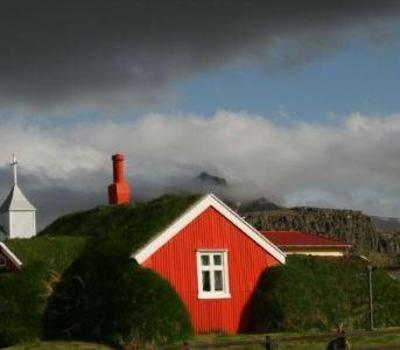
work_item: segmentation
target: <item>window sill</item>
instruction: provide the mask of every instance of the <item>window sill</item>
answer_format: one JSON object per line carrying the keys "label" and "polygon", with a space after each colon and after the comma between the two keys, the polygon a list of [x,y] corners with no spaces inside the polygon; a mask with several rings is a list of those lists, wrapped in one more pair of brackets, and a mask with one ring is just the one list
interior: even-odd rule
{"label": "window sill", "polygon": [[213,299],[229,299],[231,298],[231,294],[229,293],[204,293],[202,294],[198,294],[198,299],[212,300]]}

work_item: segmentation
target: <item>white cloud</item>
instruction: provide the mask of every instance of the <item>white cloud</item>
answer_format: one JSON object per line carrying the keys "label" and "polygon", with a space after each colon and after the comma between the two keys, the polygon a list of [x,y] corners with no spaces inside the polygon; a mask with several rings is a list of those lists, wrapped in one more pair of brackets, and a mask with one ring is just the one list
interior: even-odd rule
{"label": "white cloud", "polygon": [[[134,121],[125,123],[109,122],[98,122],[62,127],[45,127],[33,126],[27,122],[15,122],[3,125],[0,131],[0,162],[5,165],[11,152],[17,152],[21,165],[21,173],[36,179],[35,186],[44,189],[50,186],[56,186],[77,192],[77,202],[80,193],[102,193],[111,178],[111,154],[119,150],[127,155],[129,176],[137,193],[144,193],[140,186],[153,186],[154,193],[172,186],[183,186],[203,170],[225,177],[239,195],[258,196],[265,195],[279,198],[285,205],[321,205],[359,209],[375,214],[400,217],[400,115],[374,117],[357,114],[348,116],[341,125],[326,125],[302,123],[285,126],[275,124],[261,116],[221,111],[210,117],[179,115],[148,114]],[[26,182],[25,187],[31,186]]]}

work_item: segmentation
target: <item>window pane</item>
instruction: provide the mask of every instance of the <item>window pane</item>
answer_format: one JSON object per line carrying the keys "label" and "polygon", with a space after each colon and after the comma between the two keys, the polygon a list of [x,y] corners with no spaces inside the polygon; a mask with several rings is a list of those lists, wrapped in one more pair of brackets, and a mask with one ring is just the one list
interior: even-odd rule
{"label": "window pane", "polygon": [[202,271],[202,290],[206,292],[207,292],[211,291],[210,276],[210,271]]}
{"label": "window pane", "polygon": [[208,255],[202,255],[201,258],[201,264],[204,266],[208,266],[210,261],[209,262],[210,258]]}
{"label": "window pane", "polygon": [[214,265],[222,265],[222,256],[220,255],[214,255],[213,258]]}
{"label": "window pane", "polygon": [[215,291],[223,291],[223,284],[222,271],[214,271],[214,278],[215,283],[214,285],[215,287]]}

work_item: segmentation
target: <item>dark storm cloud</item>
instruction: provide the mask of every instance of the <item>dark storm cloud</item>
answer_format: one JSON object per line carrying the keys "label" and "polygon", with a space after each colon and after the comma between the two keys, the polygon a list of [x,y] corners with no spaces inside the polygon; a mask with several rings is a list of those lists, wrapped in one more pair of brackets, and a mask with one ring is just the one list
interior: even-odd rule
{"label": "dark storm cloud", "polygon": [[177,0],[110,1],[102,0],[79,1],[12,0],[1,2],[0,17],[0,108],[19,105],[28,105],[40,107],[63,105],[111,106],[122,103],[152,102],[169,84],[186,78],[210,68],[244,59],[252,58],[269,67],[293,65],[320,55],[333,47],[341,46],[354,29],[360,34],[373,28],[372,33],[386,28],[387,22],[398,13],[400,5],[399,1],[368,1],[364,0],[342,1],[287,1]]}

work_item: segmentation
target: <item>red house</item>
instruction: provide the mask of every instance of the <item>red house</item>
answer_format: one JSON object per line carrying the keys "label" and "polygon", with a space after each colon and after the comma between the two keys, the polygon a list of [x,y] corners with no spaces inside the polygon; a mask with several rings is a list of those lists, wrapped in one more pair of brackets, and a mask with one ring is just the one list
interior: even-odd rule
{"label": "red house", "polygon": [[258,231],[214,195],[210,194],[201,198],[163,231],[158,234],[147,244],[133,254],[138,263],[145,267],[153,269],[171,283],[181,297],[189,311],[194,329],[199,333],[221,331],[232,333],[249,330],[252,310],[252,298],[263,272],[274,265],[285,263],[285,254]]}

